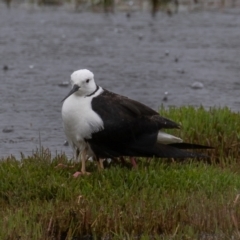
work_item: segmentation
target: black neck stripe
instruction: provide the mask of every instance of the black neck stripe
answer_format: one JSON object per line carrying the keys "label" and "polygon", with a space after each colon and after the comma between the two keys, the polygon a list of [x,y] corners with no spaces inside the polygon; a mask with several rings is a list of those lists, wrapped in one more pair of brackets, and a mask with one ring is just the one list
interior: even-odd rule
{"label": "black neck stripe", "polygon": [[100,86],[96,85],[96,90],[90,94],[85,96],[85,97],[89,97],[93,95],[98,91],[99,87]]}

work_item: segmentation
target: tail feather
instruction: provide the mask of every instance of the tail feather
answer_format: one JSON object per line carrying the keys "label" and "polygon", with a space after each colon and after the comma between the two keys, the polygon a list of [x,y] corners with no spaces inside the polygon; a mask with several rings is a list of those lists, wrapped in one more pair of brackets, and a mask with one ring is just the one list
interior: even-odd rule
{"label": "tail feather", "polygon": [[209,146],[202,145],[196,144],[186,143],[182,142],[184,143],[177,143],[167,144],[170,146],[180,149],[213,149],[213,147]]}
{"label": "tail feather", "polygon": [[108,158],[125,156],[132,157],[145,157],[168,158],[178,158],[182,159],[187,158],[207,158],[209,157],[205,155],[197,152],[193,152],[187,151],[184,149],[189,149],[191,145],[193,150],[194,149],[198,149],[200,145],[194,145],[186,144],[177,143],[173,144],[156,144],[153,146],[139,146],[123,147],[119,148],[119,146],[118,146],[114,148],[107,148],[109,147],[99,145],[91,144],[91,147],[94,153],[100,158]]}
{"label": "tail feather", "polygon": [[145,157],[167,158],[182,158],[180,159],[189,158],[205,158],[209,157],[205,155],[200,153],[195,152],[191,152],[177,148],[173,146],[164,144],[156,144],[156,145],[150,148],[151,147],[146,147],[145,149],[144,147],[138,148],[136,147],[130,150],[132,151],[126,154],[126,156]]}
{"label": "tail feather", "polygon": [[209,157],[205,155],[200,153],[195,152],[191,152],[174,147],[175,146],[163,145],[161,144],[160,146],[159,143],[156,149],[158,154],[156,154],[156,157],[165,158],[183,158],[206,158]]}

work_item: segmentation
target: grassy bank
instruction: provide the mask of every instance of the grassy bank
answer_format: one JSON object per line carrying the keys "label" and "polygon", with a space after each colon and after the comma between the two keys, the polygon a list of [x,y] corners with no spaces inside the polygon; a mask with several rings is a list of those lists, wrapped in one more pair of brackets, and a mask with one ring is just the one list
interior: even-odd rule
{"label": "grassy bank", "polygon": [[20,162],[11,157],[0,162],[0,239],[88,239],[79,237],[88,235],[98,239],[131,239],[139,237],[135,239],[215,239],[240,239],[240,199],[238,199],[240,186],[240,161],[239,157],[240,143],[239,139],[240,129],[240,114],[234,113],[227,109],[211,109],[207,111],[202,108],[196,109],[190,107],[184,108],[161,109],[160,111],[163,115],[181,123],[183,127],[182,131],[174,131],[178,136],[183,137],[186,141],[211,145],[217,148],[209,152],[210,158],[209,162],[186,161],[180,162],[155,159],[148,161],[144,159],[138,159],[138,169],[134,170],[111,164],[104,172],[99,173],[94,163],[89,163],[88,170],[92,171],[91,175],[73,179],[72,174],[80,167],[76,164],[71,168],[55,168],[59,162],[72,166],[73,162],[68,162],[65,156],[53,156],[46,150],[37,153],[30,157],[23,157]]}

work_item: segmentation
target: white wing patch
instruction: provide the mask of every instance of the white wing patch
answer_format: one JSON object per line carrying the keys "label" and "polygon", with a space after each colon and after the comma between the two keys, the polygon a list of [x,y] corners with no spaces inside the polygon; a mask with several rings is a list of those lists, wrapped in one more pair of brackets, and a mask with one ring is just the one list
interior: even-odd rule
{"label": "white wing patch", "polygon": [[157,142],[160,143],[164,144],[179,143],[183,142],[183,140],[182,139],[169,134],[161,131],[159,131],[157,137]]}

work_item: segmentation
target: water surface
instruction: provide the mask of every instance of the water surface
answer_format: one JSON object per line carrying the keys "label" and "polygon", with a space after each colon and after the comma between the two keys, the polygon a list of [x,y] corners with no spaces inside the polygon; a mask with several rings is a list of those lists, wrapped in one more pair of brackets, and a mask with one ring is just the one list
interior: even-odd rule
{"label": "water surface", "polygon": [[[53,154],[64,152],[71,156],[71,148],[63,146],[65,139],[62,127],[61,116],[61,101],[70,88],[58,86],[64,81],[68,81],[72,71],[82,68],[88,68],[94,72],[96,82],[103,87],[142,102],[157,110],[161,104],[178,106],[189,105],[210,107],[211,106],[227,106],[238,112],[240,107],[240,9],[229,9],[221,11],[197,12],[182,12],[171,17],[164,13],[159,13],[156,19],[152,19],[149,13],[135,12],[128,19],[125,13],[119,13],[106,15],[98,13],[77,13],[70,9],[62,8],[50,8],[36,9],[17,7],[7,10],[4,5],[0,5],[0,78],[1,84],[0,93],[1,97],[0,114],[0,153],[2,158],[11,154],[19,157],[21,152],[27,155],[40,146],[39,138],[41,145],[51,150]],[[203,89],[194,90],[189,86],[197,81],[204,85]],[[165,90],[169,92],[168,102],[162,102]],[[6,64],[10,68],[7,70],[2,69]]]}

